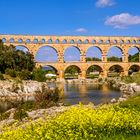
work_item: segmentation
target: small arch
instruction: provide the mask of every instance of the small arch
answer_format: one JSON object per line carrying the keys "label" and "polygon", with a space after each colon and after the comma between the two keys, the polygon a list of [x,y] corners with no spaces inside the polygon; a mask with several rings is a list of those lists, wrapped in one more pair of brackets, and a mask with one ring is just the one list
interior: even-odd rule
{"label": "small arch", "polygon": [[123,51],[120,47],[116,46],[111,46],[113,47],[109,48],[107,55],[107,61],[110,62],[122,62]]}
{"label": "small arch", "polygon": [[128,72],[129,75],[134,74],[132,73],[139,72],[140,70],[140,66],[139,65],[135,65],[135,64],[131,66],[130,65]]}
{"label": "small arch", "polygon": [[78,79],[79,78],[81,74],[81,70],[78,66],[74,65],[69,65],[71,66],[66,67],[64,73],[64,78],[67,79]]}
{"label": "small arch", "polygon": [[47,43],[50,44],[52,43],[52,39],[48,39]]}
{"label": "small arch", "polygon": [[35,43],[38,43],[38,39],[34,39],[33,42],[33,43],[37,44]]}
{"label": "small arch", "polygon": [[10,40],[10,43],[14,43],[14,39],[12,37]]}
{"label": "small arch", "polygon": [[66,44],[67,42],[67,40],[65,38],[62,42],[62,44]]}
{"label": "small arch", "polygon": [[120,44],[124,44],[124,40],[120,40]]}
{"label": "small arch", "polygon": [[117,40],[114,40],[113,43],[116,44],[117,44]]}
{"label": "small arch", "polygon": [[41,43],[45,43],[45,39],[41,39],[40,42]]}
{"label": "small arch", "polygon": [[78,44],[82,44],[82,40],[81,42],[80,38],[77,42]]}
{"label": "small arch", "polygon": [[59,42],[59,39],[56,39],[55,42],[57,44],[59,44],[60,40]]}
{"label": "small arch", "polygon": [[136,40],[132,40],[132,44],[137,44]]}
{"label": "small arch", "polygon": [[115,65],[111,66],[108,70],[108,77],[115,77],[122,76],[122,75],[124,71],[123,67],[119,65]]}
{"label": "small arch", "polygon": [[110,40],[106,40],[106,44],[110,44]]}
{"label": "small arch", "polygon": [[31,43],[30,39],[28,39],[27,38],[26,43]]}
{"label": "small arch", "polygon": [[81,55],[80,49],[76,46],[71,46],[67,47],[64,51],[64,62],[73,62],[76,61],[74,62],[80,61],[80,53]]}
{"label": "small arch", "polygon": [[131,42],[132,41],[128,40],[127,39],[126,44],[130,44]]}
{"label": "small arch", "polygon": [[73,40],[74,39],[70,40],[70,44],[74,44],[76,42]]}
{"label": "small arch", "polygon": [[140,51],[138,47],[137,46],[133,46],[129,48],[128,53],[128,61],[131,62],[139,62],[140,57],[139,59],[139,57]]}
{"label": "small arch", "polygon": [[90,66],[89,66],[86,72],[86,78],[93,79],[94,78],[98,78],[100,75],[102,71],[103,73],[103,70],[100,66],[96,65],[92,65]]}
{"label": "small arch", "polygon": [[22,38],[18,39],[18,43],[22,43],[24,41],[21,39]]}
{"label": "small arch", "polygon": [[89,42],[89,40],[87,39],[83,42],[86,44],[90,43]]}
{"label": "small arch", "polygon": [[3,38],[2,41],[4,43],[7,41],[6,38]]}
{"label": "small arch", "polygon": [[103,44],[103,40],[99,40],[98,42],[99,44]]}
{"label": "small arch", "polygon": [[96,44],[96,40],[92,40],[92,44]]}

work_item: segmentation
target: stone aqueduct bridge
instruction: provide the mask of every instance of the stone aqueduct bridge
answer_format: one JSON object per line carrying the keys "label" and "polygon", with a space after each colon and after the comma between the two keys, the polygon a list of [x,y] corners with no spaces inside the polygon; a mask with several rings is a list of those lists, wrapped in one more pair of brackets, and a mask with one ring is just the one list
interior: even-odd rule
{"label": "stone aqueduct bridge", "polygon": [[[4,42],[5,45],[9,45],[12,44],[15,46],[23,46],[25,47],[35,56],[38,50],[43,46],[50,46],[55,49],[58,55],[58,62],[56,62],[36,63],[37,66],[46,66],[46,65],[54,67],[57,70],[59,78],[64,78],[64,73],[67,67],[74,65],[80,68],[81,73],[80,74],[81,79],[86,77],[86,72],[89,67],[93,65],[95,65],[99,66],[102,70],[100,75],[103,77],[107,77],[107,74],[109,70],[113,65],[117,65],[121,67],[122,69],[121,74],[124,75],[128,75],[128,71],[131,66],[136,65],[140,67],[140,63],[139,62],[131,63],[133,62],[128,62],[128,51],[132,46],[136,46],[139,50],[140,48],[140,37],[120,37],[100,36],[40,36],[20,35],[0,35],[0,39]],[[64,62],[64,51],[71,46],[77,47],[80,52],[80,62]],[[89,47],[91,47],[92,46],[97,46],[100,50],[102,54],[102,61],[100,62],[86,62],[86,53]],[[122,52],[122,62],[107,62],[107,54],[109,50],[112,46],[117,46]]]}

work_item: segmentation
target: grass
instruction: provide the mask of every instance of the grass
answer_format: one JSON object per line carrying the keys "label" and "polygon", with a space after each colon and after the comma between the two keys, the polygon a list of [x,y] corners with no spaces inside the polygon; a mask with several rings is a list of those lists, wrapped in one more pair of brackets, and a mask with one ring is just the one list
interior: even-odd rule
{"label": "grass", "polygon": [[137,93],[137,94],[133,96],[128,98],[127,100],[120,103],[119,106],[123,108],[135,109],[139,111],[140,111],[140,93]]}

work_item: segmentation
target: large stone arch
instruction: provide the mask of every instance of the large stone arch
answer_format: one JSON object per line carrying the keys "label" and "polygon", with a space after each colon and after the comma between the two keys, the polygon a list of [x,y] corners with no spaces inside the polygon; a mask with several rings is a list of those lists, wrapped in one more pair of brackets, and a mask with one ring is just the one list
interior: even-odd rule
{"label": "large stone arch", "polygon": [[101,76],[101,75],[103,72],[103,67],[97,64],[91,64],[91,65],[87,67],[86,72],[86,77],[89,78],[95,78]]}
{"label": "large stone arch", "polygon": [[52,68],[55,72],[56,75],[60,74],[59,73],[59,71],[56,66],[49,64],[45,64],[47,65],[40,66],[43,68],[48,67]]}
{"label": "large stone arch", "polygon": [[[58,51],[52,46],[51,45],[43,45],[43,46],[39,46],[37,50],[35,53],[34,57],[35,57],[35,61],[36,61],[36,59],[38,59],[38,57],[45,57],[45,55],[50,55],[50,57],[55,57],[53,58],[54,60],[50,60],[50,62],[58,62]],[[43,51],[43,49],[47,48],[46,49],[50,49],[52,52],[48,52],[48,50],[47,51]],[[45,59],[43,59],[43,63],[45,61]],[[42,54],[42,52],[44,53],[44,55]],[[38,61],[38,62],[41,62],[41,61]],[[40,53],[38,54],[38,53]],[[47,54],[47,53],[49,53]],[[46,53],[46,54],[45,54]],[[52,54],[51,53],[52,53]],[[37,58],[36,57],[37,57]],[[55,58],[56,57],[56,58]]]}
{"label": "large stone arch", "polygon": [[[15,47],[17,50],[21,50],[24,51],[24,52],[26,51],[22,50],[23,48],[24,50],[24,48],[28,50],[26,52],[29,52],[31,53],[29,49],[29,48],[25,45],[18,44],[20,45],[16,45]],[[20,48],[17,47],[21,47],[21,49]]]}
{"label": "large stone arch", "polygon": [[[68,79],[68,77],[72,79],[79,79],[77,78],[81,77],[82,70],[81,69],[78,65],[72,64],[68,65],[64,68],[64,78],[67,79]],[[70,72],[70,68],[71,68],[74,67],[74,69],[72,73]],[[78,70],[75,70],[76,69]],[[72,78],[73,77],[75,78]]]}
{"label": "large stone arch", "polygon": [[[136,45],[129,46],[129,48],[128,48],[128,62],[140,62],[140,48]],[[134,56],[134,55],[136,55]],[[135,57],[135,58],[134,57]]]}
{"label": "large stone arch", "polygon": [[[63,55],[64,56],[64,60],[65,62],[71,62],[76,60],[70,60],[71,61],[65,60],[68,59],[68,57],[73,57],[72,59],[76,58],[77,60],[76,61],[80,61],[80,56],[82,52],[81,51],[80,48],[77,46],[72,45],[64,48]],[[67,54],[69,50],[69,49],[73,49],[73,52],[70,52],[70,53],[75,53],[75,54],[73,54],[73,56],[70,56],[70,55],[65,55],[65,52]],[[75,48],[77,50],[77,52],[74,51]],[[78,55],[78,56],[77,56]],[[77,57],[77,58],[76,58]]]}
{"label": "large stone arch", "polygon": [[128,69],[128,73],[129,75],[133,73],[134,72],[139,72],[140,70],[140,64],[133,64],[129,66]]}
{"label": "large stone arch", "polygon": [[[123,76],[124,75],[124,71],[126,70],[124,68],[122,65],[119,65],[119,64],[113,64],[109,66],[107,72],[109,73],[107,75],[109,76],[110,74],[112,75],[113,77],[117,75],[118,76],[119,75],[119,76]],[[114,73],[114,75],[112,75]],[[112,74],[111,74],[112,73]],[[117,74],[118,73],[118,74]]]}
{"label": "large stone arch", "polygon": [[[124,49],[119,46],[109,46],[107,52],[107,59],[111,57],[116,57],[116,55],[120,55],[117,57],[122,59],[119,59],[121,60],[117,62],[122,62],[123,60],[123,56],[125,51],[124,50]],[[113,49],[114,49],[113,54],[110,55],[110,52],[113,53],[111,52],[112,50]],[[118,51],[119,50],[121,52],[115,52]],[[115,50],[116,50],[117,51],[115,51]],[[120,54],[118,54],[118,53],[119,53]],[[121,54],[121,57],[120,56]],[[109,63],[109,60],[108,61]]]}
{"label": "large stone arch", "polygon": [[[86,57],[86,61],[102,61],[102,55],[103,55],[103,52],[102,49],[99,46],[94,46],[93,44],[92,46],[86,48],[85,57]],[[87,60],[89,58],[89,60]],[[91,59],[91,60],[90,60]],[[93,59],[93,60],[92,59]]]}

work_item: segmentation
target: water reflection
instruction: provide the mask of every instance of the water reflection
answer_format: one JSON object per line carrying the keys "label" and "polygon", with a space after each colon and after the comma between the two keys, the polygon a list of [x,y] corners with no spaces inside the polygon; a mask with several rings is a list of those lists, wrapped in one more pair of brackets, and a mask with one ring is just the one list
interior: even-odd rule
{"label": "water reflection", "polygon": [[97,86],[99,85],[87,84],[65,84],[64,87],[64,98],[63,100],[65,104],[76,104],[80,102],[84,103],[82,104],[87,104],[91,102],[95,104],[95,105],[103,103],[107,103],[113,98],[117,98],[121,96],[121,93],[119,91],[111,90],[107,85]]}

